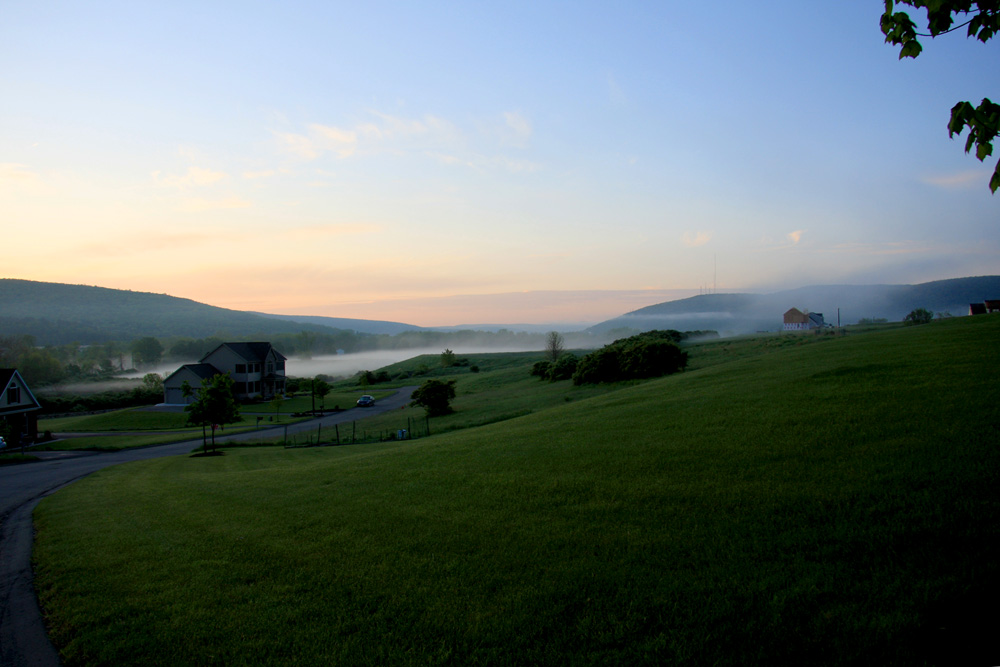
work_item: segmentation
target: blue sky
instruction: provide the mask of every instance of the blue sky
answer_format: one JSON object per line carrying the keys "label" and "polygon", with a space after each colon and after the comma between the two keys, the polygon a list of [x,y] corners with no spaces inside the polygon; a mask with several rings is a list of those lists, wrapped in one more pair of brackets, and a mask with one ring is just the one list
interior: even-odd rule
{"label": "blue sky", "polygon": [[1000,40],[984,45],[958,34],[927,41],[919,59],[902,61],[878,30],[882,2],[549,3],[53,3],[7,1],[0,5],[0,210],[8,242],[4,277],[89,284],[171,294],[238,309],[408,321],[417,324],[595,320],[709,287],[724,291],[772,289],[818,283],[906,283],[1000,272],[1000,198],[986,188],[993,161],[981,164],[946,135],[947,116],[954,102],[1000,96]]}

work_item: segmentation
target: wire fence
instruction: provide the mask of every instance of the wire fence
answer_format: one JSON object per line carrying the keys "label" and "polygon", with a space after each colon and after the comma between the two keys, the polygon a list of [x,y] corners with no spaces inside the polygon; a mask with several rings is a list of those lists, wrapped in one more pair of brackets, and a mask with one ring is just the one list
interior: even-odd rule
{"label": "wire fence", "polygon": [[262,432],[258,438],[252,438],[239,443],[235,442],[227,443],[227,446],[266,445],[290,447],[336,446],[419,439],[430,435],[429,418],[411,418],[394,429],[369,429],[355,421],[327,426],[317,424],[315,429],[289,433],[289,426],[285,426],[282,434],[276,435],[274,431]]}

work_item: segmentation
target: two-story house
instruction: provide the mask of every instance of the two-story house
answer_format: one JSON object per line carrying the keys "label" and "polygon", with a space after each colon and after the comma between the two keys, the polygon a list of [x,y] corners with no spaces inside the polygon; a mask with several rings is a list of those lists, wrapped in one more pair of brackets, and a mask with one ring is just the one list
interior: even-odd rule
{"label": "two-story house", "polygon": [[19,440],[10,439],[9,445],[15,444],[19,441],[32,442],[37,439],[37,413],[42,407],[16,369],[0,369],[0,420],[6,424],[9,432]]}
{"label": "two-story house", "polygon": [[286,357],[276,350],[268,342],[228,342],[220,345],[206,355],[196,364],[186,364],[164,379],[164,402],[168,404],[189,404],[195,399],[194,395],[183,396],[183,387],[185,380],[194,392],[215,375],[228,373],[235,382],[236,399],[243,400],[260,398],[268,399],[285,392],[285,367]]}

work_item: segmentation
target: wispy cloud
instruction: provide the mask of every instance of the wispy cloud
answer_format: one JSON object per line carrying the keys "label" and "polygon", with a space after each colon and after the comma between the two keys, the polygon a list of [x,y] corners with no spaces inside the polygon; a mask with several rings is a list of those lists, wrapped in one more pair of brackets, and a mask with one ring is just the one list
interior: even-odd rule
{"label": "wispy cloud", "polygon": [[309,126],[309,131],[318,139],[313,143],[318,143],[323,150],[335,153],[338,157],[345,158],[354,154],[357,148],[358,139],[356,132],[339,128],[314,123]]}
{"label": "wispy cloud", "polygon": [[940,250],[940,246],[933,246],[913,241],[902,241],[898,242],[888,242],[879,244],[861,243],[847,243],[834,245],[828,252],[858,255],[899,255],[920,254]]}
{"label": "wispy cloud", "polygon": [[243,178],[250,180],[266,179],[271,177],[278,173],[274,170],[261,170],[259,171],[247,171],[242,174]]}
{"label": "wispy cloud", "polygon": [[319,148],[310,138],[300,134],[272,131],[282,150],[307,160],[312,160],[318,158],[321,152]]}
{"label": "wispy cloud", "polygon": [[39,179],[39,175],[29,169],[26,165],[14,163],[0,163],[0,179],[4,180],[21,181],[34,181]]}
{"label": "wispy cloud", "polygon": [[607,87],[609,99],[612,104],[617,107],[624,106],[628,103],[627,97],[614,76],[611,72],[607,72]]}
{"label": "wispy cloud", "polygon": [[525,147],[533,133],[533,129],[529,120],[519,112],[504,112],[503,116],[505,125],[504,142],[519,147]]}
{"label": "wispy cloud", "polygon": [[169,187],[187,188],[192,187],[201,187],[213,184],[227,178],[228,174],[196,166],[188,167],[187,173],[180,175],[169,174],[162,176],[160,171],[153,172],[152,176],[157,185]]}
{"label": "wispy cloud", "polygon": [[452,155],[448,155],[431,151],[426,151],[425,155],[443,164],[456,165],[465,164],[471,166],[467,161],[459,157]]}
{"label": "wispy cloud", "polygon": [[287,231],[286,235],[290,238],[301,240],[335,237],[351,235],[379,233],[382,229],[378,224],[359,223],[334,223],[301,227]]}
{"label": "wispy cloud", "polygon": [[805,233],[805,230],[796,230],[786,234],[784,238],[780,240],[770,236],[764,236],[757,241],[754,248],[749,251],[756,252],[767,252],[791,248],[799,245]]}
{"label": "wispy cloud", "polygon": [[126,255],[130,256],[143,251],[154,252],[172,251],[178,248],[190,248],[207,244],[219,242],[229,238],[227,234],[216,234],[200,232],[182,233],[166,233],[158,229],[146,232],[116,237],[115,242],[110,243],[105,240],[96,243],[90,242],[82,244],[78,247],[77,251],[87,256],[94,257],[106,257]]}
{"label": "wispy cloud", "polygon": [[920,180],[926,184],[945,189],[966,189],[978,186],[984,186],[988,181],[990,172],[984,169],[970,170],[952,174],[942,175],[931,175],[925,176]]}
{"label": "wispy cloud", "polygon": [[177,210],[185,212],[202,212],[206,211],[247,208],[253,205],[251,203],[234,195],[219,199],[191,198],[183,200]]}
{"label": "wispy cloud", "polygon": [[687,247],[698,247],[706,244],[712,239],[712,232],[699,231],[695,232],[687,231],[682,234],[681,241]]}

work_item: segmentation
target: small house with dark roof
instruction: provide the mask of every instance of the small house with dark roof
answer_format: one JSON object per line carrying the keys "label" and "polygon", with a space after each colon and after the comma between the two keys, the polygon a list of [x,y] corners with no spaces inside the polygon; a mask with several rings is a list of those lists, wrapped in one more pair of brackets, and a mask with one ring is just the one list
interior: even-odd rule
{"label": "small house with dark roof", "polygon": [[37,439],[37,413],[42,409],[40,404],[16,369],[0,369],[0,421],[4,422],[10,433],[19,439],[12,437],[8,445],[16,445],[18,441],[31,442]]}
{"label": "small house with dark roof", "polygon": [[188,404],[195,400],[194,394],[184,397],[183,390],[185,380],[194,392],[217,374],[230,374],[235,384],[236,399],[240,400],[269,399],[285,392],[285,367],[286,357],[276,350],[268,342],[230,342],[223,343],[203,357],[197,364],[186,364],[164,379],[164,402],[168,404]]}
{"label": "small house with dark roof", "polygon": [[985,303],[971,303],[969,306],[969,315],[976,315],[987,314],[987,308]]}
{"label": "small house with dark roof", "polygon": [[995,313],[1000,312],[1000,300],[993,300],[989,299],[984,301],[984,305],[987,313]]}

